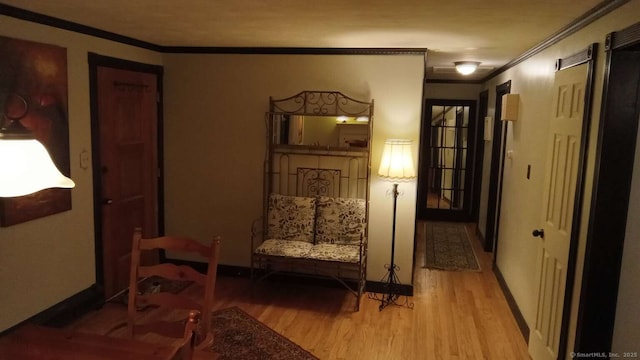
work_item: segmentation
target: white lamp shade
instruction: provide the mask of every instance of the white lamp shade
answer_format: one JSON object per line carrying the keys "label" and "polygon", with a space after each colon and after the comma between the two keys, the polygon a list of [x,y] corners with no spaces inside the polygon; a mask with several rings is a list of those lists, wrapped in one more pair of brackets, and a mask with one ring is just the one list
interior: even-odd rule
{"label": "white lamp shade", "polygon": [[66,177],[57,169],[45,147],[39,141],[32,139],[4,139],[0,141],[0,197],[13,197],[27,195],[48,188],[72,188],[76,185],[70,178]]}
{"label": "white lamp shade", "polygon": [[383,153],[378,173],[379,176],[392,180],[405,180],[413,178],[416,176],[414,166],[411,146],[412,144],[411,140],[397,139],[389,139],[385,141]]}

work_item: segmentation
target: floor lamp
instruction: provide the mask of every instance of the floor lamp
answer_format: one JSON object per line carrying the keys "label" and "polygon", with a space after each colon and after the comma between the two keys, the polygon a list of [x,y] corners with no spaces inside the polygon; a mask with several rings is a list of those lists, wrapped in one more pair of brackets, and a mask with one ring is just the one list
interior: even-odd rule
{"label": "floor lamp", "polygon": [[408,298],[401,304],[397,302],[401,295],[401,284],[396,273],[400,268],[394,263],[395,247],[396,221],[398,190],[398,182],[406,181],[415,177],[411,145],[411,140],[395,139],[389,139],[385,141],[383,153],[378,173],[381,178],[393,182],[393,187],[392,191],[393,199],[393,216],[391,244],[391,256],[390,263],[385,265],[388,271],[381,281],[383,284],[383,291],[380,298],[374,294],[369,295],[372,298],[382,302],[379,307],[380,311],[389,305],[398,305],[413,308],[413,303],[409,303]]}

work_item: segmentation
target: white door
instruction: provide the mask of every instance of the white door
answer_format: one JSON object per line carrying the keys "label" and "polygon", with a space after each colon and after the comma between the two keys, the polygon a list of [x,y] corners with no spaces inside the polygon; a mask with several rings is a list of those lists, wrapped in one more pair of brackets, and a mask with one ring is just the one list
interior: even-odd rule
{"label": "white door", "polygon": [[537,312],[529,343],[529,352],[534,360],[557,359],[562,319],[568,258],[569,252],[576,185],[580,154],[580,149],[587,74],[587,63],[564,70],[558,71],[555,76],[553,106],[550,125],[545,178],[545,188],[541,224],[542,235],[535,239],[539,242],[537,267],[538,285]]}

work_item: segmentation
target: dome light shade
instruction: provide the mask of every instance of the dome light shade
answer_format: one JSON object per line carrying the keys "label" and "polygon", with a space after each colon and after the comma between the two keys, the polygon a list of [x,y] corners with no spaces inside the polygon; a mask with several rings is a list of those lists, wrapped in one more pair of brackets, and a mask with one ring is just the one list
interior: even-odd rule
{"label": "dome light shade", "polygon": [[13,197],[27,195],[48,188],[73,188],[75,184],[71,179],[65,176],[57,169],[45,147],[38,141],[34,139],[9,139],[0,137],[0,197]]}
{"label": "dome light shade", "polygon": [[480,63],[481,62],[473,61],[456,61],[458,62],[454,62],[456,70],[461,74],[463,75],[467,75],[471,74],[476,71]]}

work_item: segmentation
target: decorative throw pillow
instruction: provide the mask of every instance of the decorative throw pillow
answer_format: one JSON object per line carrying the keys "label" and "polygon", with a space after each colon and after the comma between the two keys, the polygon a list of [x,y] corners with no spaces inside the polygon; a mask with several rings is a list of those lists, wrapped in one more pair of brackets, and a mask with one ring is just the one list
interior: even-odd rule
{"label": "decorative throw pillow", "polygon": [[314,220],[316,209],[316,199],[307,197],[299,197],[283,195],[273,193],[269,195],[267,217],[268,215],[267,239],[291,240],[298,241],[313,242],[314,234]]}
{"label": "decorative throw pillow", "polygon": [[353,198],[334,198],[322,196],[318,198],[316,224],[316,244],[326,243],[339,244],[358,244],[366,226],[365,217],[366,212],[365,207],[365,200]]}

